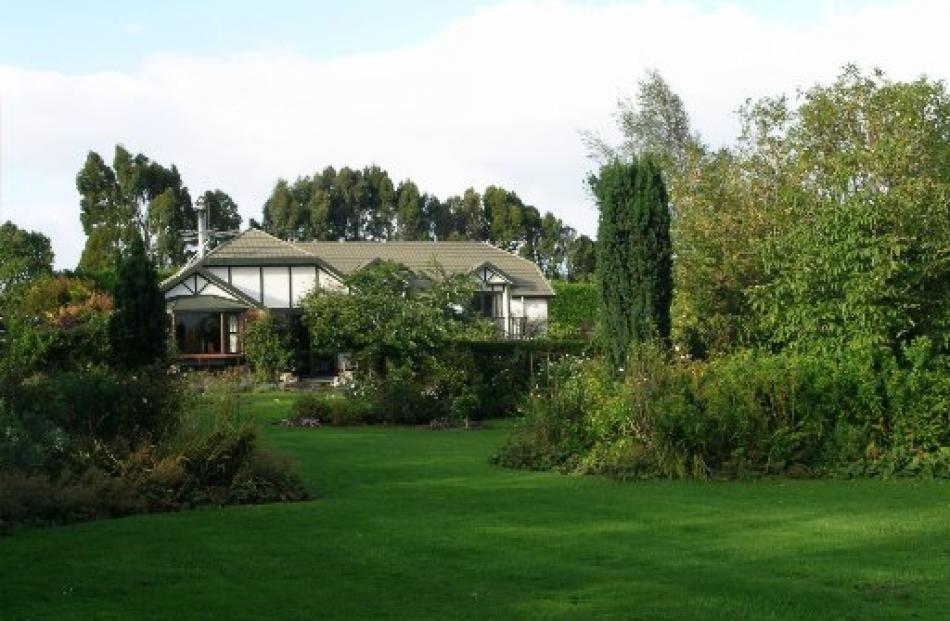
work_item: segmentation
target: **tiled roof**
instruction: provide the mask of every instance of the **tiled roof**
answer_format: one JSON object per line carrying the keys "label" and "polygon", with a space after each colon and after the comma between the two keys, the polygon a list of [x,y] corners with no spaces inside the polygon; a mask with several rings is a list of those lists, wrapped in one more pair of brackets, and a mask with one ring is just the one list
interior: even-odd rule
{"label": "tiled roof", "polygon": [[189,295],[183,296],[170,300],[167,307],[171,310],[180,311],[213,311],[246,310],[250,306],[243,303],[218,296],[202,295]]}
{"label": "tiled roof", "polygon": [[484,242],[470,241],[418,242],[286,242],[257,229],[249,229],[233,239],[215,248],[202,259],[192,263],[189,267],[236,265],[288,265],[317,264],[340,276],[346,276],[375,260],[391,260],[401,264],[418,273],[430,272],[435,262],[450,274],[469,273],[487,263],[501,271],[511,282],[511,293],[515,296],[552,296],[553,291],[535,263]]}
{"label": "tiled roof", "polygon": [[313,263],[317,257],[311,253],[301,244],[295,244],[284,241],[265,232],[257,229],[248,229],[233,239],[216,247],[208,253],[201,262],[205,265],[223,265],[252,262],[259,265],[262,260],[269,263],[279,262],[284,265],[289,261],[295,263]]}
{"label": "tiled roof", "polygon": [[469,241],[447,241],[443,242],[303,242],[295,245],[305,248],[345,275],[349,274],[375,260],[390,260],[404,265],[417,273],[430,272],[435,262],[450,274],[469,273],[487,262],[501,271],[512,281],[512,295],[554,295],[551,287],[533,262],[483,242]]}

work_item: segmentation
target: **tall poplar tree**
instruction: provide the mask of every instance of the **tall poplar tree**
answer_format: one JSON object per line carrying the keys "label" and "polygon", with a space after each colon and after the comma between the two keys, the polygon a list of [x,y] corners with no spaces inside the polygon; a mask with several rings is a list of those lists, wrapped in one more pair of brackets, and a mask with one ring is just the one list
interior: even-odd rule
{"label": "tall poplar tree", "polygon": [[131,244],[118,264],[116,285],[114,292],[114,310],[110,320],[110,342],[116,367],[127,369],[134,369],[154,363],[164,357],[166,350],[166,323],[165,302],[158,285],[158,278],[154,265],[148,257],[141,236],[135,231]]}
{"label": "tall poplar tree", "polygon": [[668,340],[670,332],[670,307],[672,299],[672,256],[668,198],[659,168],[649,156],[627,162],[614,162],[603,167],[598,176],[591,176],[590,183],[600,210],[598,241],[597,268],[601,291],[602,317],[608,349],[616,368],[623,367],[631,343],[657,338]]}

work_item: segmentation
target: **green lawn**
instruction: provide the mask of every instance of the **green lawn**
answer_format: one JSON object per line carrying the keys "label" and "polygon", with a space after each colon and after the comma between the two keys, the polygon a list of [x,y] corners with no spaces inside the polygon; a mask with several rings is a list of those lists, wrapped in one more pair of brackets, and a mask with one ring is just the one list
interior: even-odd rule
{"label": "green lawn", "polygon": [[[489,465],[486,459],[505,436],[502,428],[473,432],[433,432],[392,428],[282,429],[267,426],[266,439],[296,457],[306,480],[319,499],[307,503],[205,510],[24,531],[0,540],[0,619],[687,619],[950,619],[950,485],[929,482],[876,482],[620,483],[605,479],[509,471]],[[269,421],[287,412],[287,397],[249,396],[247,408]]]}

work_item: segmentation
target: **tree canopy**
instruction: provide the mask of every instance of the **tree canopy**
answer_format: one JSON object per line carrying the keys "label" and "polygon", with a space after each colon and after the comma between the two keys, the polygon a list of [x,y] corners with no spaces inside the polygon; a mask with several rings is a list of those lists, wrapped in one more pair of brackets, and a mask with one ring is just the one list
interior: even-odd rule
{"label": "tree canopy", "polygon": [[[114,266],[117,255],[130,246],[135,234],[141,237],[147,252],[160,268],[181,264],[188,258],[190,241],[184,232],[196,229],[197,220],[188,188],[183,185],[181,176],[176,166],[165,167],[142,154],[133,154],[121,145],[117,145],[111,167],[98,153],[90,151],[76,178],[76,185],[80,195],[80,220],[87,238],[78,267],[93,272]],[[210,227],[215,228],[233,229],[240,226],[241,219],[233,200],[221,190],[213,190],[204,195],[211,209]]]}
{"label": "tree canopy", "polygon": [[670,334],[670,306],[672,298],[672,254],[669,230],[669,209],[667,193],[658,167],[649,156],[606,165],[590,181],[600,212],[598,235],[600,241],[597,264],[601,296],[601,313],[606,344],[615,367],[624,367],[631,343],[660,339],[667,340]]}
{"label": "tree canopy", "polygon": [[8,220],[0,226],[0,301],[4,298],[12,289],[52,272],[53,254],[49,238],[41,233],[21,229]]}
{"label": "tree canopy", "polygon": [[705,356],[746,347],[806,347],[839,348],[855,342],[896,349],[922,335],[947,348],[950,323],[950,98],[943,83],[922,78],[909,82],[893,82],[880,71],[866,72],[848,65],[833,82],[804,90],[795,97],[770,97],[750,101],[740,110],[741,134],[734,145],[712,150],[689,126],[684,106],[658,74],[648,74],[637,97],[621,100],[618,122],[625,138],[621,146],[601,148],[601,153],[627,155],[638,149],[653,151],[664,165],[673,209],[672,230],[675,261],[674,338],[694,355]]}
{"label": "tree canopy", "polygon": [[593,272],[593,239],[578,234],[549,211],[542,215],[537,208],[525,204],[515,192],[498,186],[490,186],[480,193],[471,188],[443,200],[423,190],[412,179],[405,179],[394,185],[386,171],[374,165],[359,169],[344,167],[338,171],[330,166],[312,175],[298,178],[293,183],[279,178],[263,207],[262,228],[272,234],[290,241],[322,240],[379,241],[475,240],[486,241],[534,261],[549,278],[588,279]]}

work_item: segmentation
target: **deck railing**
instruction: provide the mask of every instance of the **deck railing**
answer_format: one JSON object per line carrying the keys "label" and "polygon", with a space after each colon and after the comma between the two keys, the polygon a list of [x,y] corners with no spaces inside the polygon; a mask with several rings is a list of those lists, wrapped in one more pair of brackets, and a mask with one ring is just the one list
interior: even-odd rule
{"label": "deck railing", "polygon": [[535,338],[542,335],[544,331],[544,323],[534,320],[530,320],[526,317],[494,317],[493,320],[497,327],[501,335],[505,338],[514,340]]}

